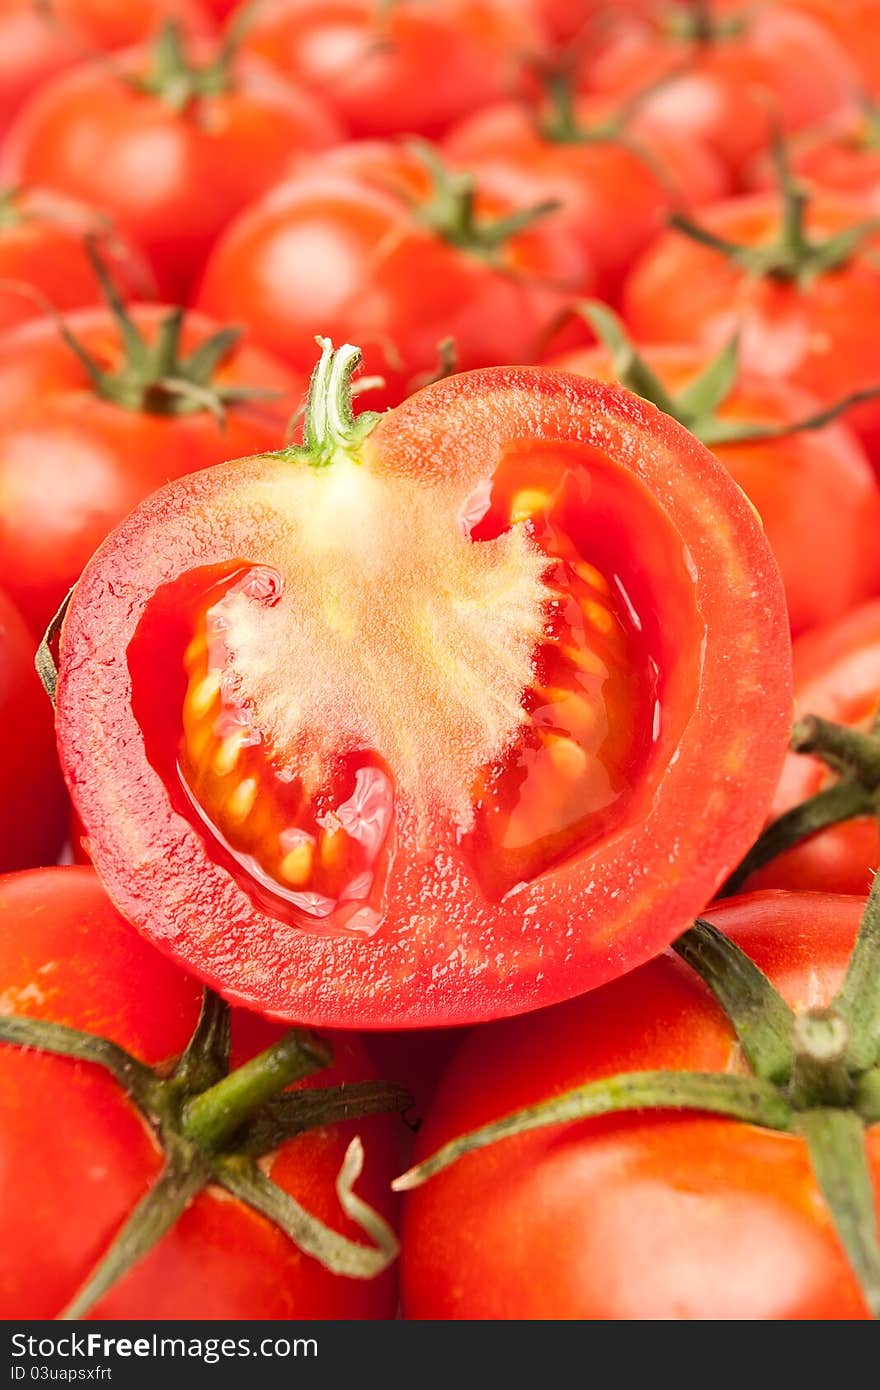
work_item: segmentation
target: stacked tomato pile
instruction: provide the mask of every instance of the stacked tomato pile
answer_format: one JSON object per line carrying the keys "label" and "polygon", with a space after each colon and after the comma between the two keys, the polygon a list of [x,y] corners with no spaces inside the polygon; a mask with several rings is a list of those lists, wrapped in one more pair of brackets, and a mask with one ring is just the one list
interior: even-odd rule
{"label": "stacked tomato pile", "polygon": [[0,1316],[11,1318],[410,1319],[868,1318],[880,1311],[880,471],[880,0],[127,0],[0,0],[0,1171]]}

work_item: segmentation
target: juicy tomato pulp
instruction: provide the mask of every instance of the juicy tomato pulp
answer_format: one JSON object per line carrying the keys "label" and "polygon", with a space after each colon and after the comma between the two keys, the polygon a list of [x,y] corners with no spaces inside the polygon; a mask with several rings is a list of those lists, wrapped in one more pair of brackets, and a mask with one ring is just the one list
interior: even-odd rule
{"label": "juicy tomato pulp", "polygon": [[374,1029],[448,1025],[524,1011],[585,990],[661,950],[702,906],[758,833],[785,752],[791,709],[784,596],[768,545],[748,503],[713,456],[671,419],[623,391],[540,368],[498,368],[466,373],[428,386],[382,417],[330,435],[330,447],[244,459],[174,481],[131,513],[85,569],[66,616],[61,643],[57,720],[63,765],[95,864],[119,909],[156,943],[229,997],[280,1019]]}
{"label": "juicy tomato pulp", "polygon": [[[515,735],[499,758],[480,768],[470,787],[470,815],[455,827],[455,837],[487,897],[497,900],[612,830],[625,811],[660,734],[662,682],[657,624],[649,596],[627,562],[628,541],[614,529],[601,534],[596,518],[610,515],[615,481],[604,459],[588,450],[524,445],[508,451],[491,484],[470,498],[459,521],[472,543],[491,542],[513,527],[524,527],[543,571],[542,613],[529,658],[531,680],[519,696]],[[383,923],[385,886],[396,848],[399,791],[394,770],[375,746],[342,744],[328,760],[315,757],[315,731],[304,724],[284,747],[263,732],[244,674],[235,670],[229,641],[244,612],[249,626],[282,600],[285,577],[274,567],[247,564],[192,571],[157,594],[129,651],[137,717],[146,731],[149,755],[165,781],[175,787],[176,808],[201,830],[210,856],[224,865],[259,906],[311,931],[374,933]],[[633,495],[633,508],[650,512],[650,501]]]}

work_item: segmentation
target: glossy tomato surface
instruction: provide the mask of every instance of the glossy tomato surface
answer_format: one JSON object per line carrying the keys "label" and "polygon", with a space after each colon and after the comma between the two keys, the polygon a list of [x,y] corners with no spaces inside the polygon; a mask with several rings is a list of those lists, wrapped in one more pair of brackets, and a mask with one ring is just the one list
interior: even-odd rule
{"label": "glossy tomato surface", "polygon": [[370,0],[267,0],[256,13],[245,40],[246,49],[274,63],[282,73],[324,93],[352,135],[367,136],[400,133],[438,136],[455,120],[515,88],[524,60],[539,58],[547,49],[547,35],[533,0],[404,0],[389,6]]}
{"label": "glossy tomato surface", "polygon": [[78,586],[64,626],[57,719],[63,763],[97,868],[118,906],[154,941],[231,998],[278,1017],[379,1029],[454,1024],[526,1010],[589,988],[658,952],[705,902],[757,833],[782,760],[791,713],[785,603],[777,571],[752,509],[721,466],[679,426],[626,392],[539,369],[493,369],[436,382],[382,418],[366,439],[314,470],[299,456],[253,458],[189,477],[153,495],[103,545]]}
{"label": "glossy tomato surface", "polygon": [[[825,404],[833,404],[854,390],[880,385],[880,342],[873,328],[875,312],[880,312],[880,272],[875,257],[875,239],[866,225],[863,206],[827,193],[809,203],[806,233],[820,242],[862,225],[866,235],[854,237],[855,247],[834,269],[805,276],[802,281],[755,273],[728,256],[674,229],[660,236],[637,263],[623,290],[623,313],[635,336],[645,342],[696,342],[717,350],[739,332],[742,368],[763,376],[785,379],[806,389]],[[782,202],[774,194],[752,194],[702,209],[698,221],[709,233],[745,247],[768,245],[780,234]],[[880,399],[855,407],[846,417],[864,441],[875,468],[880,467]]]}
{"label": "glossy tomato surface", "polygon": [[13,602],[0,590],[0,873],[55,861],[64,839],[67,803],[56,755],[51,708],[39,685],[34,666],[36,641]]}
{"label": "glossy tomato surface", "polygon": [[[156,61],[154,50],[148,47],[130,51],[112,66],[102,63],[85,64],[45,85],[23,111],[5,141],[0,164],[7,180],[43,183],[106,211],[149,259],[163,297],[183,302],[214,240],[238,210],[278,181],[297,152],[331,144],[339,135],[337,124],[318,96],[293,83],[284,83],[267,67],[239,54],[229,65],[227,82],[215,94],[195,95],[181,105],[172,83],[156,94],[144,88]],[[205,65],[217,57],[217,46],[193,44],[190,49],[191,61]]]}
{"label": "glossy tomato surface", "polygon": [[[847,426],[836,423],[775,438],[712,445],[713,451],[756,507],[782,575],[793,636],[845,614],[857,603],[880,592],[880,556],[872,538],[880,534],[880,496],[874,472],[862,446]],[[822,410],[815,398],[789,383],[742,374],[715,414],[724,423],[774,427],[806,420]],[[698,347],[661,345],[639,351],[673,396],[691,384],[709,365],[711,355]],[[556,358],[550,365],[607,381],[616,380],[608,351],[598,347],[575,350]]]}
{"label": "glossy tomato surface", "polygon": [[37,0],[4,0],[0,8],[0,131],[4,130],[28,98],[50,77],[87,59],[141,42],[155,34],[171,18],[189,34],[210,33],[212,24],[199,0],[125,0],[124,5],[112,0],[52,0],[44,5]]}
{"label": "glossy tomato surface", "polygon": [[[22,325],[0,339],[0,488],[4,501],[0,516],[0,555],[6,584],[34,631],[41,634],[100,541],[142,498],[169,479],[254,449],[280,446],[286,423],[301,398],[303,380],[253,347],[232,346],[216,373],[217,388],[238,386],[277,393],[277,397],[232,404],[218,416],[206,405],[183,414],[155,413],[148,408],[128,409],[95,393],[84,366],[49,319]],[[112,372],[122,367],[125,357],[121,332],[109,309],[101,308],[68,314],[67,325],[101,368]],[[196,349],[217,327],[201,316],[189,315],[181,342],[184,354]],[[133,321],[152,343],[168,310],[145,304],[132,309]]]}
{"label": "glossy tomato surface", "polygon": [[[870,728],[880,710],[880,601],[862,605],[836,623],[805,635],[793,647],[797,717],[813,714],[856,728]],[[876,817],[867,816],[848,821],[823,831],[776,858],[749,878],[749,886],[866,894],[880,865],[880,834]],[[833,780],[832,772],[820,760],[801,754],[788,754],[770,814],[775,818],[819,791]]]}
{"label": "glossy tomato surface", "polygon": [[[814,1179],[803,1139],[725,1119],[667,1114],[610,1116],[537,1130],[468,1156],[405,1198],[402,1276],[404,1313],[415,1319],[861,1319],[868,1313]],[[670,953],[595,993],[549,1011],[473,1032],[453,1061],[417,1141],[417,1157],[425,1157],[451,1138],[517,1110],[607,1075],[657,1069],[742,1072],[743,1064],[732,1028],[698,977]],[[795,1009],[827,1003],[842,980],[865,899],[804,894],[754,894],[712,907],[705,915],[746,950]],[[880,1198],[880,1125],[867,1134],[875,1191]]]}
{"label": "glossy tomato surface", "polygon": [[584,67],[585,86],[621,97],[642,94],[642,112],[677,134],[706,142],[737,176],[750,157],[769,144],[773,130],[794,131],[827,119],[849,102],[858,86],[857,70],[849,54],[829,33],[827,27],[780,4],[752,6],[708,6],[715,33],[706,42],[677,37],[666,6],[659,7],[656,15],[609,25],[609,38],[591,62],[589,51]]}
{"label": "glossy tomato surface", "polygon": [[[117,1081],[95,1066],[0,1044],[0,1097],[5,1117],[0,1144],[5,1179],[0,1205],[0,1287],[4,1314],[11,1318],[54,1318],[67,1305],[161,1170],[162,1158],[155,1136]],[[184,1050],[198,1018],[201,991],[197,983],[143,941],[113,910],[92,870],[70,866],[0,878],[0,970],[4,1011],[91,1031],[108,1038],[151,1065],[172,1061]],[[93,1307],[90,1319],[181,1319],[366,1318],[394,1316],[394,1276],[360,1280],[334,1276],[301,1251],[275,1226],[224,1192],[211,1187],[197,1195],[177,1224]],[[365,1170],[356,1190],[378,1210],[389,1210],[388,1186],[394,1160],[390,1122],[373,1118],[305,1133],[288,1142],[266,1160],[271,1178],[315,1216],[355,1240],[364,1237],[339,1208],[334,1184],[348,1144],[357,1132],[364,1138]],[[332,1085],[374,1076],[362,1046],[353,1038],[335,1038],[333,1068],[308,1079],[303,1085]],[[249,1015],[233,1015],[232,1065],[238,1065],[275,1041],[279,1031]]]}
{"label": "glossy tomato surface", "polygon": [[546,199],[547,189],[498,179],[496,171],[476,172],[474,217],[459,204],[465,226],[448,210],[449,174],[441,173],[442,191],[435,189],[430,162],[403,144],[369,141],[344,145],[303,165],[297,177],[278,187],[234,221],[210,256],[196,302],[205,312],[225,320],[245,323],[256,340],[301,371],[314,362],[316,333],[360,345],[366,374],[383,378],[365,400],[370,409],[395,404],[439,372],[441,343],[452,341],[457,369],[534,360],[543,333],[554,323],[573,294],[587,293],[594,283],[592,256],[568,210],[554,209],[496,245],[481,242],[481,231]]}
{"label": "glossy tomato surface", "polygon": [[489,168],[497,180],[529,180],[532,200],[558,199],[566,211],[596,267],[598,290],[606,299],[616,299],[622,278],[640,252],[665,225],[673,208],[695,207],[722,197],[730,190],[729,178],[720,160],[705,145],[636,115],[623,120],[622,105],[601,97],[584,97],[575,104],[572,129],[565,135],[548,127],[549,113],[514,102],[486,107],[450,131],[443,146],[450,159],[464,167]]}
{"label": "glossy tomato surface", "polygon": [[15,188],[0,197],[0,333],[30,319],[45,316],[51,309],[64,311],[100,303],[103,296],[86,244],[90,241],[124,295],[147,300],[155,295],[155,283],[143,256],[115,232],[104,215],[52,191],[38,188]]}

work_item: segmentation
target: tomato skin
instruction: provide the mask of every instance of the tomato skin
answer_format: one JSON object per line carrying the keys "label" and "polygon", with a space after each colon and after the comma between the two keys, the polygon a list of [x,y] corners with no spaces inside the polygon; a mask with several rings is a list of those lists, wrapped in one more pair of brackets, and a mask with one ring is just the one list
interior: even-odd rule
{"label": "tomato skin", "polygon": [[[495,259],[463,250],[419,222],[410,204],[426,202],[429,190],[423,165],[403,147],[377,141],[343,146],[303,166],[300,174],[242,213],[226,231],[209,260],[195,301],[203,311],[226,320],[246,323],[255,340],[300,371],[308,371],[314,360],[316,333],[362,347],[365,375],[381,375],[385,385],[371,390],[365,402],[372,410],[396,404],[438,371],[438,344],[452,337],[459,371],[512,361],[533,361],[542,330],[555,320],[570,294],[593,284],[590,257],[581,250],[566,217],[552,213],[510,240]],[[536,200],[517,188],[514,198],[477,173],[481,213],[499,217]]]}
{"label": "tomato skin", "polygon": [[[802,184],[858,202],[865,216],[876,216],[880,209],[880,150],[876,145],[870,125],[862,111],[847,111],[819,128],[805,131],[801,137],[790,141],[786,149],[791,170]],[[770,156],[763,156],[752,164],[747,172],[749,188],[762,189],[774,188],[776,181]]]}
{"label": "tomato skin", "polygon": [[[86,238],[90,236],[124,297],[150,298],[156,293],[152,275],[141,255],[109,228],[105,217],[48,189],[30,188],[14,191],[8,221],[0,215],[0,333],[46,313],[43,298],[56,310],[65,311],[99,303],[103,297],[86,249]],[[37,291],[33,297],[7,285],[10,281]]]}
{"label": "tomato skin", "polygon": [[861,84],[871,96],[880,93],[880,3],[876,0],[785,0],[794,8],[804,13],[827,30],[849,55],[857,70]]}
{"label": "tomato skin", "polygon": [[[318,97],[293,84],[283,85],[267,67],[241,55],[233,61],[229,91],[190,102],[183,111],[137,88],[125,78],[149,72],[150,49],[132,50],[118,60],[117,71],[102,64],[87,64],[46,84],[23,111],[6,138],[2,161],[5,178],[43,183],[111,213],[120,230],[142,249],[154,270],[162,297],[183,303],[209,249],[236,212],[280,179],[296,152],[327,146],[340,136],[337,123]],[[193,56],[209,60],[212,49],[193,47]]]}
{"label": "tomato skin", "polygon": [[[518,103],[488,106],[449,132],[443,146],[450,160],[464,167],[488,168],[496,177],[516,173],[533,181],[532,202],[553,198],[561,200],[597,270],[599,294],[615,301],[624,275],[636,257],[665,225],[674,206],[694,207],[721,197],[729,191],[729,181],[719,160],[703,145],[636,118],[627,124],[626,138],[557,141],[543,136],[537,124],[538,116]],[[584,98],[577,105],[576,121],[587,132],[613,116],[615,105],[601,98]],[[613,237],[607,233],[613,223]]]}
{"label": "tomato skin", "polygon": [[[880,592],[880,559],[871,538],[880,533],[880,494],[872,468],[858,440],[844,424],[835,423],[824,428],[753,443],[733,443],[713,446],[713,451],[758,510],[782,575],[793,636],[843,615],[856,604]],[[821,408],[814,398],[785,382],[743,375],[717,413],[721,419],[768,425],[804,420]],[[667,389],[678,392],[708,366],[709,356],[699,348],[660,345],[638,350]],[[554,359],[549,365],[611,382],[616,379],[608,352],[601,347],[573,350]],[[812,538],[808,554],[804,546],[804,536]]]}
{"label": "tomato skin", "polygon": [[[158,1174],[162,1162],[153,1135],[117,1082],[97,1068],[0,1044],[0,1094],[8,1120],[0,1137],[0,1153],[7,1179],[0,1208],[0,1297],[9,1318],[55,1318],[102,1254],[119,1225]],[[0,879],[0,966],[7,1009],[99,1033],[153,1064],[178,1056],[196,1024],[201,992],[196,982],[147,945],[114,911],[91,869],[77,867],[29,872]],[[394,1274],[370,1281],[335,1277],[297,1250],[279,1230],[231,1197],[211,1190],[200,1193],[172,1231],[93,1308],[88,1319],[165,1318],[369,1318],[394,1316]],[[363,1135],[366,1164],[357,1190],[381,1211],[389,1211],[388,1183],[394,1166],[393,1128],[387,1119],[372,1118],[309,1132],[286,1144],[271,1160],[271,1177],[313,1213],[356,1239],[363,1237],[339,1211],[333,1183],[353,1134]],[[357,1038],[334,1038],[335,1066],[306,1081],[307,1086],[370,1078],[375,1075]],[[279,1031],[251,1016],[233,1015],[233,1065],[239,1064],[280,1037]]]}
{"label": "tomato skin", "polygon": [[372,136],[405,133],[437,137],[454,121],[513,89],[522,59],[539,57],[547,48],[547,37],[531,0],[434,0],[430,5],[408,0],[387,8],[369,0],[271,0],[256,15],[245,41],[245,49],[273,62],[285,75],[325,93],[352,136]]}
{"label": "tomato skin", "polygon": [[[401,1281],[405,1316],[415,1319],[861,1319],[869,1316],[815,1183],[803,1140],[728,1120],[667,1114],[612,1116],[534,1131],[468,1156],[405,1198]],[[586,998],[472,1033],[452,1063],[417,1140],[416,1158],[426,1157],[451,1138],[518,1109],[603,1076],[649,1069],[738,1070],[734,1032],[698,977],[669,953]],[[864,905],[864,898],[769,893],[749,895],[713,906],[706,915],[756,959],[789,1003],[803,1007],[829,999],[841,981]],[[867,1135],[875,1188],[880,1197],[880,1125]]]}
{"label": "tomato skin", "polygon": [[[880,307],[880,273],[874,263],[873,239],[869,237],[838,270],[819,274],[801,289],[791,282],[753,275],[711,248],[701,245],[676,230],[661,235],[637,262],[623,289],[623,314],[634,336],[646,342],[695,343],[716,352],[739,330],[742,370],[801,386],[824,404],[833,404],[855,389],[880,385],[880,346],[872,326]],[[701,211],[699,222],[716,235],[750,247],[768,243],[779,231],[781,209],[778,197],[755,193],[728,200]],[[864,221],[864,209],[851,201],[823,194],[809,203],[807,233],[823,239]],[[880,400],[857,405],[845,418],[863,441],[875,469],[880,469]]]}
{"label": "tomato skin", "polygon": [[[846,725],[866,727],[880,708],[880,600],[862,605],[835,623],[805,635],[793,647],[796,713],[799,718],[811,713]],[[864,817],[831,827],[772,860],[748,879],[748,888],[802,889],[832,893],[867,893],[880,863],[880,838],[876,818]],[[773,819],[820,790],[832,778],[827,768],[817,759],[801,754],[788,754],[770,813]]]}
{"label": "tomato skin", "polygon": [[[540,369],[498,369],[462,375],[431,385],[382,419],[364,446],[364,458],[385,477],[440,481],[466,499],[515,441],[559,441],[568,459],[595,445],[607,460],[617,508],[594,526],[614,536],[618,564],[629,573],[633,509],[650,507],[638,536],[639,567],[649,585],[645,602],[664,616],[656,625],[666,704],[648,775],[634,786],[630,813],[613,833],[497,903],[482,894],[451,823],[440,842],[398,857],[386,885],[384,920],[373,938],[326,936],[298,929],[258,904],[209,852],[198,829],[174,809],[163,775],[145,761],[144,733],[132,706],[127,651],[157,589],[185,571],[235,558],[284,565],[280,550],[263,551],[277,525],[269,509],[255,532],[247,496],[285,489],[284,460],[256,459],[188,477],[153,496],[114,533],[87,568],[68,612],[63,635],[57,717],[63,765],[99,871],[118,906],[166,949],[227,995],[273,1016],[372,1028],[443,1026],[523,1011],[599,983],[660,950],[717,887],[757,832],[788,738],[790,710],[786,615],[779,577],[751,509],[723,469],[681,427],[627,393]],[[703,807],[706,833],[698,847],[692,833],[695,800]],[[590,938],[575,928],[587,918],[596,924]],[[89,651],[87,692],[81,651]]]}
{"label": "tomato skin", "polygon": [[57,760],[51,707],[40,686],[34,668],[36,643],[11,599],[0,589],[0,874],[54,861],[63,843],[67,802]]}
{"label": "tomato skin", "polygon": [[[643,113],[678,134],[705,142],[719,155],[736,178],[753,155],[768,145],[775,124],[788,133],[825,120],[847,104],[858,86],[856,70],[847,52],[830,37],[825,27],[781,4],[743,14],[744,31],[735,38],[719,38],[705,47],[664,37],[659,19],[625,21],[592,62],[586,64],[584,82],[588,88],[621,98],[643,92],[654,83],[661,84],[644,100]],[[811,73],[809,82],[803,80],[804,71]]]}
{"label": "tomato skin", "polygon": [[52,0],[51,12],[30,0],[4,0],[0,17],[0,131],[4,131],[26,100],[49,78],[97,53],[109,52],[139,43],[158,31],[169,17],[173,17],[187,33],[204,34],[211,32],[211,23],[198,0],[127,0],[125,6],[103,0]]}
{"label": "tomato skin", "polygon": [[[286,423],[301,396],[304,383],[263,353],[248,346],[235,346],[217,376],[218,384],[247,386],[279,391],[279,399],[231,405],[224,426],[207,409],[172,417],[125,409],[96,395],[81,364],[62,340],[53,322],[46,320],[22,325],[0,339],[0,485],[5,499],[0,525],[0,551],[7,587],[35,633],[41,634],[99,542],[145,495],[169,479],[246,451],[279,447]],[[69,328],[101,364],[119,365],[123,356],[120,334],[108,309],[74,311],[68,317]],[[133,307],[133,319],[151,342],[167,310],[154,304]],[[189,314],[183,336],[183,352],[191,350],[217,328],[202,317]]]}

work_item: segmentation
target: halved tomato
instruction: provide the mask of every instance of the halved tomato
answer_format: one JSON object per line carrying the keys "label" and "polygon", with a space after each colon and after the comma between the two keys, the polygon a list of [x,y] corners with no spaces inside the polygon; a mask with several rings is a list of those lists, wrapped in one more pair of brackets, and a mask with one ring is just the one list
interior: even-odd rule
{"label": "halved tomato", "polygon": [[519,1012],[578,993],[657,953],[708,899],[758,831],[782,760],[791,713],[787,621],[779,574],[751,507],[718,462],[681,427],[626,391],[535,368],[486,369],[436,382],[383,416],[351,414],[348,379],[359,354],[323,343],[300,448],[231,463],[173,483],[142,504],[103,545],[77,587],[62,634],[57,722],[63,764],[96,866],[118,907],[151,939],[228,996],[275,1017],[377,1028],[458,1023]]}

